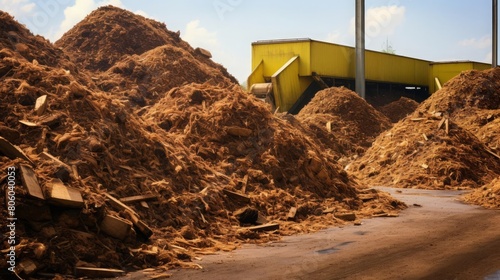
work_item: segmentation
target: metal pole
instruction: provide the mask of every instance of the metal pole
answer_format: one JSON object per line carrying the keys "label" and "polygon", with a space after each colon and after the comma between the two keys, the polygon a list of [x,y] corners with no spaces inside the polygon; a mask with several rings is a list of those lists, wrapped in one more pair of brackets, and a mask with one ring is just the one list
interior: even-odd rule
{"label": "metal pole", "polygon": [[355,20],[356,36],[356,71],[355,82],[356,84],[355,89],[358,94],[363,98],[365,98],[365,0],[356,0]]}
{"label": "metal pole", "polygon": [[493,0],[492,3],[492,67],[494,68],[498,66],[498,4],[497,0]]}

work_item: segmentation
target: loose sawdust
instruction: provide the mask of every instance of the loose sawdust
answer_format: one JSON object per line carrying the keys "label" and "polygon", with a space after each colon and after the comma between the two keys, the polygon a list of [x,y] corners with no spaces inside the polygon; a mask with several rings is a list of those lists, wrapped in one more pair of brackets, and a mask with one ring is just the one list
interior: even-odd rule
{"label": "loose sawdust", "polygon": [[419,104],[419,103],[414,100],[410,98],[405,97],[401,97],[401,98],[395,101],[381,107],[377,109],[388,118],[389,118],[391,122],[395,123],[409,115],[415,111]]}
{"label": "loose sawdust", "polygon": [[[21,186],[19,178],[16,202],[24,217],[18,222],[16,255],[18,262],[32,260],[40,272],[72,275],[75,266],[114,268],[129,270],[151,267],[197,266],[190,262],[193,256],[221,250],[232,250],[244,242],[263,242],[276,239],[281,235],[318,230],[329,225],[346,223],[334,215],[344,212],[355,212],[358,218],[398,211],[406,206],[383,193],[363,188],[350,178],[331,154],[323,154],[323,146],[294,124],[296,120],[285,115],[273,115],[267,106],[241,90],[224,71],[216,72],[220,67],[206,58],[197,57],[186,43],[163,39],[169,32],[158,35],[153,27],[156,23],[116,8],[106,7],[96,11],[64,36],[58,44],[68,51],[77,63],[66,59],[64,53],[42,38],[34,36],[5,13],[1,12],[0,47],[0,101],[1,134],[20,147],[34,163],[33,168],[42,188],[46,191],[54,177],[81,191],[85,205],[83,209],[68,209],[33,200]],[[101,232],[99,225],[106,213],[131,219],[126,211],[116,212],[106,200],[105,192],[119,198],[136,195],[157,194],[157,199],[146,204],[133,203],[129,205],[153,231],[153,236],[146,241],[137,232],[120,241]],[[280,230],[268,233],[256,233],[241,225],[233,213],[250,204],[269,221],[280,223]],[[135,25],[146,34],[164,45],[153,49],[155,40],[144,48],[125,49],[131,39],[121,39],[119,30],[128,29]],[[36,99],[42,95],[48,95],[48,108],[38,116],[33,111]],[[0,156],[0,168],[5,171],[8,166],[18,166],[24,161]],[[244,194],[249,198],[249,203],[232,198],[223,189]],[[91,30],[116,30],[108,41]],[[146,104],[137,104],[130,96],[144,96]],[[4,191],[0,193],[2,214],[6,216]],[[56,156],[61,163],[43,156],[42,152]],[[297,214],[289,220],[288,214],[293,206]],[[119,86],[105,87],[103,81]],[[30,47],[20,49],[18,42]],[[119,49],[118,56],[110,55]],[[148,91],[156,95],[143,94]]]}

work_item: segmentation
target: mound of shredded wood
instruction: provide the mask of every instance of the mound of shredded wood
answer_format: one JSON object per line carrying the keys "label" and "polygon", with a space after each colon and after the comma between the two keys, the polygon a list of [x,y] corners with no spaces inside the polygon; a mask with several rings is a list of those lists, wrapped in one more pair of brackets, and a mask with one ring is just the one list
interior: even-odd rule
{"label": "mound of shredded wood", "polygon": [[[130,91],[130,95],[142,96],[139,82],[146,82],[146,88],[156,95],[150,106],[136,105],[123,92],[123,98],[102,84],[102,78],[91,70],[79,71],[79,67],[105,57],[97,55],[114,49],[123,50],[129,42],[125,40],[105,41],[103,46],[94,42],[94,51],[75,64],[43,38],[34,36],[7,14],[1,12],[0,63],[0,170],[16,169],[14,179],[0,173],[0,182],[15,182],[17,273],[23,277],[60,274],[81,277],[115,277],[129,270],[153,267],[192,266],[191,259],[196,255],[234,249],[243,242],[264,242],[288,234],[313,231],[329,225],[351,222],[363,217],[392,215],[405,206],[386,194],[362,187],[348,176],[332,155],[323,153],[323,146],[294,124],[295,120],[284,115],[273,115],[267,106],[244,92],[224,73],[210,72],[212,66],[193,55],[190,48],[168,43],[139,55],[125,56],[123,60],[111,57],[99,71],[110,68],[106,79]],[[92,26],[92,17],[98,15],[98,21],[112,22],[119,18],[140,24],[154,24],[132,13],[124,17],[119,9],[107,7],[94,12],[83,23]],[[8,198],[5,188],[0,194],[2,216],[8,217]],[[173,72],[179,80],[170,84],[160,74]],[[85,52],[86,43],[81,41],[71,53]],[[0,267],[5,268],[7,255],[3,253]],[[127,68],[130,61],[136,63],[133,68]],[[5,229],[7,220],[3,219],[0,223]],[[21,41],[28,49],[16,46]],[[200,69],[194,77],[193,66]]]}
{"label": "mound of shredded wood", "polygon": [[481,187],[474,190],[471,193],[464,195],[463,200],[469,203],[480,205],[486,208],[493,209],[500,209],[500,176],[487,184]]}
{"label": "mound of shredded wood", "polygon": [[419,103],[414,100],[410,98],[405,97],[401,97],[401,98],[397,100],[378,108],[377,109],[388,118],[389,118],[391,122],[395,123],[414,112],[419,104]]}
{"label": "mound of shredded wood", "polygon": [[168,45],[186,49],[189,48],[188,44],[180,39],[180,33],[167,30],[166,25],[162,23],[140,16],[128,11],[111,6],[105,6],[97,9],[63,35],[59,40],[55,42],[55,46],[63,49],[66,53],[70,55],[73,61],[80,66],[93,71],[104,71],[108,69],[121,59],[123,55],[141,54],[147,51],[163,45]]}
{"label": "mound of shredded wood", "polygon": [[121,98],[128,99],[133,105],[144,106],[153,104],[167,92],[173,88],[179,86],[189,83],[209,83],[221,87],[228,87],[236,84],[236,80],[222,71],[212,62],[208,58],[202,59],[198,58],[188,50],[173,46],[168,45],[164,45],[151,50],[139,55],[125,56],[113,66],[105,73],[101,75],[96,83],[100,88],[108,91]]}
{"label": "mound of shredded wood", "polygon": [[318,92],[312,100],[297,114],[297,119],[306,125],[314,135],[327,146],[344,155],[351,155],[362,154],[366,148],[370,147],[374,139],[382,132],[391,126],[390,121],[382,114],[361,98],[354,92],[344,87],[332,87]]}
{"label": "mound of shredded wood", "polygon": [[442,89],[433,94],[430,98],[423,102],[417,111],[421,113],[428,112],[442,112],[449,115],[452,120],[473,133],[482,141],[499,154],[500,135],[498,127],[500,115],[500,68],[496,68],[483,71],[474,70],[462,72],[462,73],[446,83]]}
{"label": "mound of shredded wood", "polygon": [[446,117],[439,115],[423,115],[408,117],[399,122],[391,129],[381,134],[363,156],[355,161],[349,168],[349,172],[366,184],[410,188],[444,189],[449,188],[476,188],[490,181],[500,174],[500,159],[470,132],[464,129]]}

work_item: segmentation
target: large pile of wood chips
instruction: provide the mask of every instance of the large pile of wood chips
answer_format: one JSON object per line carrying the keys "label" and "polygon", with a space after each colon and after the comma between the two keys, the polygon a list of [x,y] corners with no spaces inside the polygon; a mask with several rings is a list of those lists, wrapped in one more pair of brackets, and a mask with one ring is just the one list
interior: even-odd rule
{"label": "large pile of wood chips", "polygon": [[[352,179],[337,162],[335,153],[324,153],[325,145],[313,137],[292,116],[271,114],[269,107],[244,92],[223,67],[210,60],[205,51],[195,50],[161,24],[113,7],[103,7],[94,12],[62,37],[54,46],[42,37],[33,35],[6,13],[0,12],[0,158],[0,182],[6,187],[9,166],[16,169],[16,239],[17,273],[24,277],[64,275],[112,277],[129,270],[153,267],[167,269],[173,266],[195,266],[190,260],[198,255],[237,248],[243,242],[263,242],[293,233],[314,231],[329,225],[342,224],[373,215],[391,215],[406,206],[385,194],[365,188]],[[2,216],[7,217],[7,197],[3,190],[0,194]],[[149,40],[133,41],[136,33],[147,36]],[[2,218],[1,225],[5,229],[7,220]],[[7,260],[2,260],[0,267],[5,268]]]}

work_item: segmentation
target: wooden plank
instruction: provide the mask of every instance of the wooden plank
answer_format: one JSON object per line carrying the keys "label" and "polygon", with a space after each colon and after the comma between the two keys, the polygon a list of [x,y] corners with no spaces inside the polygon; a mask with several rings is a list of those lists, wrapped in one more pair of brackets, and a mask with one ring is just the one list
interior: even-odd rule
{"label": "wooden plank", "polygon": [[439,121],[437,129],[439,130],[443,125],[446,120],[446,118],[442,118],[440,122]]}
{"label": "wooden plank", "polygon": [[291,207],[287,215],[287,220],[294,220],[296,215],[297,209],[296,207]]}
{"label": "wooden plank", "polygon": [[20,165],[20,171],[21,181],[23,185],[26,189],[31,197],[37,198],[43,200],[45,200],[45,198],[42,190],[39,184],[36,176],[34,171],[30,166],[26,165]]}
{"label": "wooden plank", "polygon": [[105,193],[105,195],[108,199],[108,201],[111,205],[114,208],[119,211],[124,211],[137,229],[147,238],[151,237],[153,233],[152,229],[148,226],[140,219],[138,214],[131,208],[116,198],[111,195],[107,193]]}
{"label": "wooden plank", "polygon": [[279,224],[275,223],[270,223],[272,224],[267,224],[250,227],[248,227],[249,230],[254,231],[270,231],[279,230]]}
{"label": "wooden plank", "polygon": [[125,219],[115,216],[109,214],[105,216],[100,225],[100,229],[105,233],[117,239],[124,240],[128,238],[128,237],[132,235],[132,228],[133,224],[129,221]]}
{"label": "wooden plank", "polygon": [[245,203],[249,204],[251,201],[249,197],[245,195],[238,193],[225,189],[223,189],[224,194],[225,194],[230,198],[234,200],[238,200]]}
{"label": "wooden plank", "polygon": [[231,127],[226,127],[226,130],[229,135],[246,137],[250,136],[252,134],[252,130],[251,129],[235,126],[229,126]]}
{"label": "wooden plank", "polygon": [[21,158],[33,164],[33,163],[27,156],[18,146],[14,145],[11,143],[6,139],[0,136],[0,152],[11,159]]}
{"label": "wooden plank", "polygon": [[18,265],[18,267],[16,267],[16,271],[19,275],[20,274],[27,276],[30,276],[34,274],[39,268],[31,259],[23,259]]}
{"label": "wooden plank", "polygon": [[125,271],[116,269],[101,268],[79,267],[75,267],[75,276],[79,277],[98,278],[110,278],[119,277],[125,275],[126,273]]}
{"label": "wooden plank", "polygon": [[446,118],[445,123],[445,129],[447,136],[449,133],[449,120],[450,119]]}
{"label": "wooden plank", "polygon": [[53,114],[43,118],[39,120],[39,124],[48,126],[52,128],[59,126],[60,122],[61,124],[61,119],[65,116],[63,113],[59,112],[54,114]]}
{"label": "wooden plank", "polygon": [[34,107],[35,114],[39,116],[43,114],[45,111],[47,107],[47,95],[43,95],[39,97],[38,97],[35,103],[35,109]]}
{"label": "wooden plank", "polygon": [[105,195],[108,200],[108,201],[115,210],[122,211],[128,210],[130,211],[134,214],[136,214],[134,210],[128,206],[126,205],[118,199],[107,193],[105,193]]}
{"label": "wooden plank", "polygon": [[83,199],[80,191],[77,189],[71,187],[65,186],[63,182],[58,179],[54,179],[48,184],[49,188],[49,197],[48,199],[52,204],[65,207],[76,208],[80,208],[84,207]]}
{"label": "wooden plank", "polygon": [[242,185],[241,192],[243,195],[246,191],[246,188],[248,184],[248,181],[249,177],[247,173],[246,176],[245,174],[242,181]]}
{"label": "wooden plank", "polygon": [[31,127],[39,127],[40,125],[36,123],[25,120],[19,120],[19,124],[20,123],[26,126]]}
{"label": "wooden plank", "polygon": [[329,121],[326,123],[326,127],[327,131],[331,133],[332,131],[332,123],[333,122]]}
{"label": "wooden plank", "polygon": [[500,159],[500,156],[488,148],[486,148],[486,151],[490,154],[494,156],[499,159]]}
{"label": "wooden plank", "polygon": [[144,195],[139,195],[121,198],[119,200],[124,203],[131,203],[145,201],[153,200],[157,200],[158,198],[158,196],[154,194],[148,194]]}
{"label": "wooden plank", "polygon": [[355,213],[351,212],[347,212],[349,213],[335,213],[334,216],[339,219],[347,221],[352,221],[356,220],[356,216]]}
{"label": "wooden plank", "polygon": [[360,199],[364,202],[376,199],[377,198],[377,194],[360,194],[358,195],[359,199]]}
{"label": "wooden plank", "polygon": [[328,209],[323,210],[322,214],[325,214],[334,213],[335,209],[336,208],[326,208]]}

